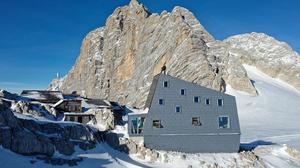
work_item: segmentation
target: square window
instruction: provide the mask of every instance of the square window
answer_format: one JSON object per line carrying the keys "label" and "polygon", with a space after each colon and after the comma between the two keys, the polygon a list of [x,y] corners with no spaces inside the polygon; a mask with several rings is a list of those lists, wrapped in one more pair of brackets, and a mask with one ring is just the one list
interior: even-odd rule
{"label": "square window", "polygon": [[182,95],[186,95],[186,89],[181,89],[180,95],[181,94]]}
{"label": "square window", "polygon": [[219,128],[223,129],[227,129],[230,128],[230,120],[228,116],[223,116],[219,117]]}
{"label": "square window", "polygon": [[197,103],[201,102],[200,101],[200,97],[199,96],[195,96],[194,98],[194,102]]}
{"label": "square window", "polygon": [[218,106],[223,106],[223,99],[218,99]]}
{"label": "square window", "polygon": [[164,81],[163,84],[164,87],[169,87],[169,82],[168,81]]}
{"label": "square window", "polygon": [[159,120],[153,120],[153,128],[161,128],[161,121]]}
{"label": "square window", "polygon": [[200,121],[200,117],[193,117],[192,120],[192,125],[195,126],[201,126],[202,125]]}
{"label": "square window", "polygon": [[164,103],[164,99],[159,99],[158,101],[159,105],[163,105]]}
{"label": "square window", "polygon": [[177,113],[182,112],[182,110],[181,106],[177,105],[175,109],[176,114]]}
{"label": "square window", "polygon": [[210,99],[206,98],[205,103],[206,105],[210,105]]}
{"label": "square window", "polygon": [[131,128],[131,133],[134,134],[141,134],[143,133],[143,129],[145,118],[146,117],[138,117],[136,118],[131,120],[131,125],[132,123]]}

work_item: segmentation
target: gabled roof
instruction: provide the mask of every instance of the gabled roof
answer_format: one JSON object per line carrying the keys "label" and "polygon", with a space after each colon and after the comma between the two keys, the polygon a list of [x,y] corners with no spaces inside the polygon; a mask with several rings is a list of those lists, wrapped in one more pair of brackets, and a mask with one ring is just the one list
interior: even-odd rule
{"label": "gabled roof", "polygon": [[88,99],[84,100],[84,103],[89,107],[111,107],[111,105],[109,101],[100,99]]}

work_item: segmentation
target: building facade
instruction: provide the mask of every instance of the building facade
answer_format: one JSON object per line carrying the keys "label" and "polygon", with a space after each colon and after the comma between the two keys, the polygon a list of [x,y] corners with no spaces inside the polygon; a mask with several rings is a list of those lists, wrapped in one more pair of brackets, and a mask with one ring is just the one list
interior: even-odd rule
{"label": "building facade", "polygon": [[82,100],[80,99],[63,99],[59,101],[53,106],[53,107],[59,111],[66,112],[82,112]]}
{"label": "building facade", "polygon": [[235,97],[204,87],[164,74],[160,74],[154,77],[145,106],[150,109],[147,114],[133,114],[129,115],[128,126],[128,132],[130,137],[137,138],[135,137],[143,138],[145,146],[152,149],[185,152],[191,153],[204,152],[238,152],[240,143],[240,130],[236,104]]}

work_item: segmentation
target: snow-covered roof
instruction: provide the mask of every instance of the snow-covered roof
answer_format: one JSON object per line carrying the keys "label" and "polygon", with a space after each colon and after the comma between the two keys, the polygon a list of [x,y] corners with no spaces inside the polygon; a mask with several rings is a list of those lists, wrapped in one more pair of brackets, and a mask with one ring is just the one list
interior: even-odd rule
{"label": "snow-covered roof", "polygon": [[138,115],[147,114],[149,110],[148,108],[144,109],[135,109],[128,107],[127,108],[133,112],[127,114],[130,115]]}
{"label": "snow-covered roof", "polygon": [[61,92],[59,91],[55,91],[39,90],[24,90],[23,92],[22,90],[21,96],[31,99],[36,100],[41,100],[39,101],[45,100],[43,101],[49,100],[51,100],[56,101],[54,100],[60,101],[58,100],[63,99],[63,96]]}
{"label": "snow-covered roof", "polygon": [[58,106],[65,101],[62,99],[58,101],[58,102],[53,105],[53,107],[57,107]]}
{"label": "snow-covered roof", "polygon": [[81,113],[77,112],[64,112],[65,117],[67,115],[81,116],[86,115],[94,115],[94,113],[88,112],[79,112]]}
{"label": "snow-covered roof", "polygon": [[111,106],[110,102],[106,100],[98,99],[85,99],[83,102],[83,107],[90,108],[110,108]]}

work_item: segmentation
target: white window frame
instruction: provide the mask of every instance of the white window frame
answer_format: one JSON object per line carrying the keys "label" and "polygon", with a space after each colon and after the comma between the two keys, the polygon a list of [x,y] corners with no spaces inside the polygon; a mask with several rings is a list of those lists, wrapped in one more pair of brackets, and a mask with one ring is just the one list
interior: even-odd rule
{"label": "white window frame", "polygon": [[[229,116],[218,116],[217,122],[218,124],[218,129],[230,129],[231,127],[231,120]],[[227,128],[221,128],[220,125],[219,118],[223,118],[221,117],[227,117],[228,119],[228,123],[229,127]]]}

